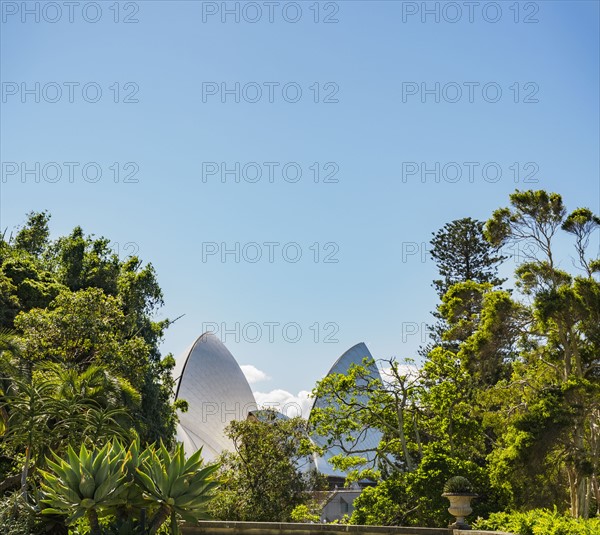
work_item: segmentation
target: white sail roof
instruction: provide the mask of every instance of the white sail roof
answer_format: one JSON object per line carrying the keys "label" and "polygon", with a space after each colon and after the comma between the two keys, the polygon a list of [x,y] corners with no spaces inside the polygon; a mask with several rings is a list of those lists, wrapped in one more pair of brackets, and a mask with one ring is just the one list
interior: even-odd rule
{"label": "white sail roof", "polygon": [[[346,375],[353,364],[362,365],[365,358],[374,359],[365,344],[361,342],[352,347],[342,354],[333,365],[327,375],[338,374]],[[368,449],[374,452],[382,438],[382,434],[379,430],[371,428],[350,433],[354,440],[344,442],[344,447],[357,450]],[[318,471],[328,476],[345,478],[347,474],[333,468],[329,461],[331,457],[343,453],[340,447],[332,447],[322,457],[316,456],[315,463]],[[324,408],[331,406],[329,401],[317,396],[310,413],[316,408]],[[312,438],[317,445],[321,447],[327,445],[328,437],[313,434]],[[373,363],[369,368],[371,379],[381,379],[377,366]],[[375,457],[374,453],[360,453],[359,455],[372,462]],[[357,402],[367,403],[369,397],[365,394],[355,398]]]}
{"label": "white sail roof", "polygon": [[233,450],[233,443],[225,436],[224,429],[233,420],[245,420],[249,412],[257,410],[257,405],[249,385],[241,369],[233,356],[216,336],[211,333],[204,333],[195,342],[176,362],[174,374],[176,382],[176,399],[185,399],[189,406],[188,412],[179,412],[179,424],[177,428],[177,439],[183,443],[187,456],[203,447],[203,458],[208,462],[212,461],[224,450]]}

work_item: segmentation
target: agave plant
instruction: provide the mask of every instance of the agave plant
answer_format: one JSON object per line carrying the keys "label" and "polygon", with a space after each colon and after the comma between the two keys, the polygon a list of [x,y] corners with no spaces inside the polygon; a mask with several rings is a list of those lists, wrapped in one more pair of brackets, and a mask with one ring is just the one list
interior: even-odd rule
{"label": "agave plant", "polygon": [[193,522],[206,517],[207,504],[213,497],[213,492],[218,484],[211,475],[218,469],[218,465],[202,466],[203,462],[200,449],[186,461],[182,444],[177,445],[172,457],[162,442],[159,448],[150,447],[141,454],[139,466],[137,470],[137,480],[144,493],[145,499],[152,503],[160,505],[150,521],[149,531],[150,535],[154,535],[163,523],[170,517],[171,533],[175,535],[179,533],[178,518]]}
{"label": "agave plant", "polygon": [[448,479],[444,485],[443,492],[450,494],[468,494],[473,493],[473,487],[470,481],[464,477],[460,476],[455,476]]}
{"label": "agave plant", "polygon": [[119,502],[119,496],[124,490],[126,482],[126,473],[124,469],[125,452],[121,444],[108,442],[103,448],[90,451],[82,444],[78,454],[69,445],[66,461],[53,453],[55,461],[47,460],[49,471],[40,471],[43,477],[42,490],[45,496],[42,502],[48,506],[42,510],[42,514],[56,514],[67,516],[66,523],[70,524],[84,516],[88,519],[92,535],[101,534],[98,519],[99,511],[115,505]]}
{"label": "agave plant", "polygon": [[137,435],[124,456],[124,469],[126,476],[126,484],[123,491],[119,496],[120,502],[117,506],[115,511],[117,523],[124,529],[119,531],[128,532],[125,530],[135,531],[134,524],[134,519],[138,519],[146,513],[141,510],[148,507],[148,503],[144,499],[141,488],[137,484],[137,471],[140,461],[140,441]]}

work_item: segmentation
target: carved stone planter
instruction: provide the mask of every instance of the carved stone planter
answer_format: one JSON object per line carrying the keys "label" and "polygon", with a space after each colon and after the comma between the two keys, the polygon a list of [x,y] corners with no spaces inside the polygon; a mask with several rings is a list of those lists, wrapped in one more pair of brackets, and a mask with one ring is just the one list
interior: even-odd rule
{"label": "carved stone planter", "polygon": [[477,495],[472,493],[445,493],[441,495],[450,501],[450,506],[448,510],[450,514],[456,517],[456,521],[447,527],[454,529],[470,530],[472,527],[465,522],[465,517],[472,513],[471,502],[472,499],[477,497]]}

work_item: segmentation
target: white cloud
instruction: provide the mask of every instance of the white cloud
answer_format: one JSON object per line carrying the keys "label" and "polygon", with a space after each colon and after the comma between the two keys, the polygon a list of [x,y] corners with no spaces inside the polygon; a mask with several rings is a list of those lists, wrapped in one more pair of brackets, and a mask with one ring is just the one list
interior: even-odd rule
{"label": "white cloud", "polygon": [[264,381],[270,380],[270,377],[266,373],[252,365],[241,365],[240,367],[246,378],[249,384],[253,384]]}
{"label": "white cloud", "polygon": [[[413,381],[417,379],[420,375],[420,371],[419,367],[413,364],[403,363],[398,363],[398,375],[405,375],[409,381]],[[396,381],[396,378],[392,371],[391,367],[385,367],[380,369],[380,374],[384,382],[392,383]]]}
{"label": "white cloud", "polygon": [[281,412],[289,417],[301,416],[307,419],[314,399],[309,398],[310,392],[303,390],[296,395],[281,389],[276,389],[269,392],[253,392],[259,408],[272,408]]}

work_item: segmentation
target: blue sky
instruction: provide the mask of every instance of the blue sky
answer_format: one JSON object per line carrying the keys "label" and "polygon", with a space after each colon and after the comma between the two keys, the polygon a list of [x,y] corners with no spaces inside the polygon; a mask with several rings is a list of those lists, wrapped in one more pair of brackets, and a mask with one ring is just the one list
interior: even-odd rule
{"label": "blue sky", "polygon": [[271,399],[309,390],[345,349],[363,340],[376,357],[415,357],[437,298],[430,284],[436,272],[422,245],[446,222],[468,216],[485,220],[515,188],[559,191],[569,208],[587,206],[600,212],[599,155],[599,3],[595,1],[482,2],[471,11],[465,2],[228,2],[162,1],[81,3],[72,10],[63,2],[2,2],[1,34],[1,229],[14,229],[30,210],[50,210],[54,236],[69,232],[75,225],[114,241],[122,257],[133,252],[155,265],[167,302],[160,316],[184,316],[169,329],[163,348],[178,355],[211,323],[240,363],[252,365],[269,377],[252,386]]}

